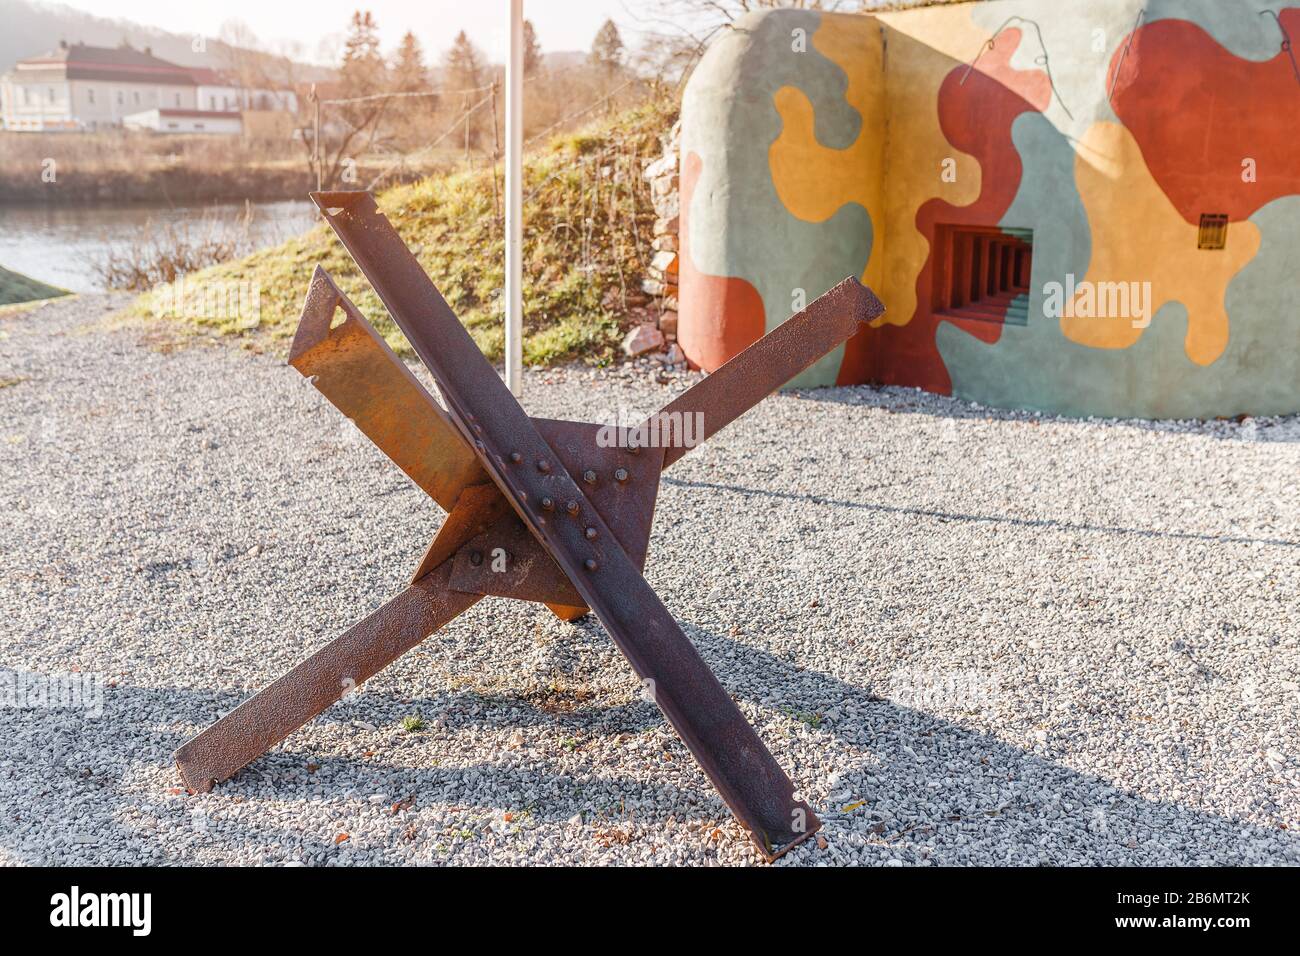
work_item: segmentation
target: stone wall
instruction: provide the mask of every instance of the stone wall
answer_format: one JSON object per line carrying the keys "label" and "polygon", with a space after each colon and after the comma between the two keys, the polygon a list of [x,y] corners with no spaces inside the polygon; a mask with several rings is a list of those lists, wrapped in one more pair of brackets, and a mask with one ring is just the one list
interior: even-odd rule
{"label": "stone wall", "polygon": [[643,176],[650,186],[652,202],[656,213],[652,244],[653,256],[640,288],[650,299],[645,314],[646,320],[630,331],[624,343],[625,352],[631,357],[659,351],[669,370],[685,365],[685,357],[677,344],[678,296],[678,255],[680,208],[679,156],[681,125],[679,120],[664,138],[662,156],[646,165]]}

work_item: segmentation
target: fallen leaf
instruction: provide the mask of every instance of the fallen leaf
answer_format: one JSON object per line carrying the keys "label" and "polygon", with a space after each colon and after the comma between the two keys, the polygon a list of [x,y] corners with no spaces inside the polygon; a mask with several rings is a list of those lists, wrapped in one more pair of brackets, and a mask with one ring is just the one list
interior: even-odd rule
{"label": "fallen leaf", "polygon": [[347,833],[340,833],[335,837],[334,842],[336,845],[344,842],[350,840],[350,835]]}

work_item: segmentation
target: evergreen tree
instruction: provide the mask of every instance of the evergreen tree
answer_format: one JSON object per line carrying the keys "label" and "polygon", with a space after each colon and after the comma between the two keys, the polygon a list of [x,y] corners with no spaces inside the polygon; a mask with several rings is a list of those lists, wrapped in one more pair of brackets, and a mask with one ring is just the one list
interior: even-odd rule
{"label": "evergreen tree", "polygon": [[[340,105],[337,113],[330,112],[330,120],[336,116],[342,120],[345,128],[330,140],[330,125],[322,127],[322,141],[319,145],[320,166],[316,170],[327,190],[338,183],[356,156],[364,154],[374,143],[380,132],[382,122],[389,103],[385,97]],[[371,12],[354,11],[350,21],[339,71],[340,82],[347,98],[366,97],[387,92],[388,69],[380,50],[377,24]]]}
{"label": "evergreen tree", "polygon": [[366,95],[379,91],[386,79],[386,68],[381,54],[377,23],[369,11],[355,11],[352,17],[345,44],[340,74],[340,79],[349,96]]}
{"label": "evergreen tree", "polygon": [[444,57],[444,67],[448,89],[452,90],[463,89],[474,89],[483,85],[483,77],[484,65],[482,56],[469,39],[463,30],[457,34],[452,46]]}
{"label": "evergreen tree", "polygon": [[607,19],[595,36],[589,58],[591,63],[602,68],[608,77],[616,71],[622,63],[624,52],[624,45],[617,27],[611,19]]}
{"label": "evergreen tree", "polygon": [[[459,90],[476,90],[485,85],[486,70],[483,56],[473,45],[463,29],[458,34],[443,59],[445,87],[452,92]],[[467,120],[466,139],[467,150],[478,145],[483,124],[491,121],[491,114],[486,115],[481,110]],[[484,95],[480,92],[459,95],[466,107],[472,107]],[[447,103],[449,108],[453,107],[454,100]]]}
{"label": "evergreen tree", "polygon": [[523,26],[523,65],[525,75],[532,75],[543,66],[542,52],[532,22],[525,19]]}
{"label": "evergreen tree", "polygon": [[421,47],[413,33],[408,31],[403,37],[395,56],[393,68],[393,83],[396,90],[402,92],[420,92],[428,89],[428,78]]}
{"label": "evergreen tree", "polygon": [[403,37],[393,58],[391,84],[392,90],[399,93],[418,93],[427,95],[395,98],[391,106],[398,124],[397,134],[406,143],[416,142],[422,133],[427,134],[427,121],[431,119],[438,106],[438,97],[431,94],[429,80],[420,45],[413,33],[408,31]]}

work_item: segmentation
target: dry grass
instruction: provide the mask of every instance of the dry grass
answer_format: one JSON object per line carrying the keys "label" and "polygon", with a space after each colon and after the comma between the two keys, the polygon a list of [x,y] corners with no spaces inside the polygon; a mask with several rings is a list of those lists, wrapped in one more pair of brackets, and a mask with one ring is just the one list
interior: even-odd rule
{"label": "dry grass", "polygon": [[[629,308],[645,301],[638,288],[649,258],[653,214],[648,185],[640,176],[645,163],[661,154],[660,138],[676,117],[675,106],[650,103],[576,133],[559,137],[527,156],[525,168],[524,356],[527,363],[541,365],[577,358],[598,363],[613,358]],[[481,168],[432,177],[380,193],[378,203],[490,359],[500,358],[503,347],[502,290],[504,282],[503,229],[500,205],[500,168]],[[205,286],[254,286],[261,291],[256,321],[171,316],[179,321],[225,335],[273,339],[283,349],[294,332],[308,278],[317,264],[324,267],[399,353],[409,348],[373,291],[327,227],[321,224],[305,235],[247,257],[185,276],[185,290],[200,290]],[[157,289],[138,300],[131,313],[141,316],[162,315],[175,290]]]}
{"label": "dry grass", "polygon": [[100,283],[106,288],[143,292],[161,284],[175,282],[179,277],[250,254],[255,247],[250,228],[254,214],[252,205],[246,203],[243,213],[231,220],[224,219],[214,211],[206,211],[196,224],[167,222],[160,225],[148,223],[130,243],[120,246],[108,246],[92,264]]}

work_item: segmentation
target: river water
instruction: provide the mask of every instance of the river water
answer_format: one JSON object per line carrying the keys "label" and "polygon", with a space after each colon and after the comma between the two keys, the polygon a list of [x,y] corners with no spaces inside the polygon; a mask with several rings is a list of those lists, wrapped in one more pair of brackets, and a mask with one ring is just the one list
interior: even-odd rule
{"label": "river water", "polygon": [[[137,204],[72,206],[0,205],[0,266],[74,292],[98,291],[101,287],[93,264],[110,247],[127,245],[154,229],[169,223],[207,235],[207,230],[241,229],[245,207],[241,204],[212,204],[201,206],[153,206]],[[259,247],[272,245],[308,230],[317,219],[315,207],[307,202],[287,201],[253,204],[248,236]]]}

